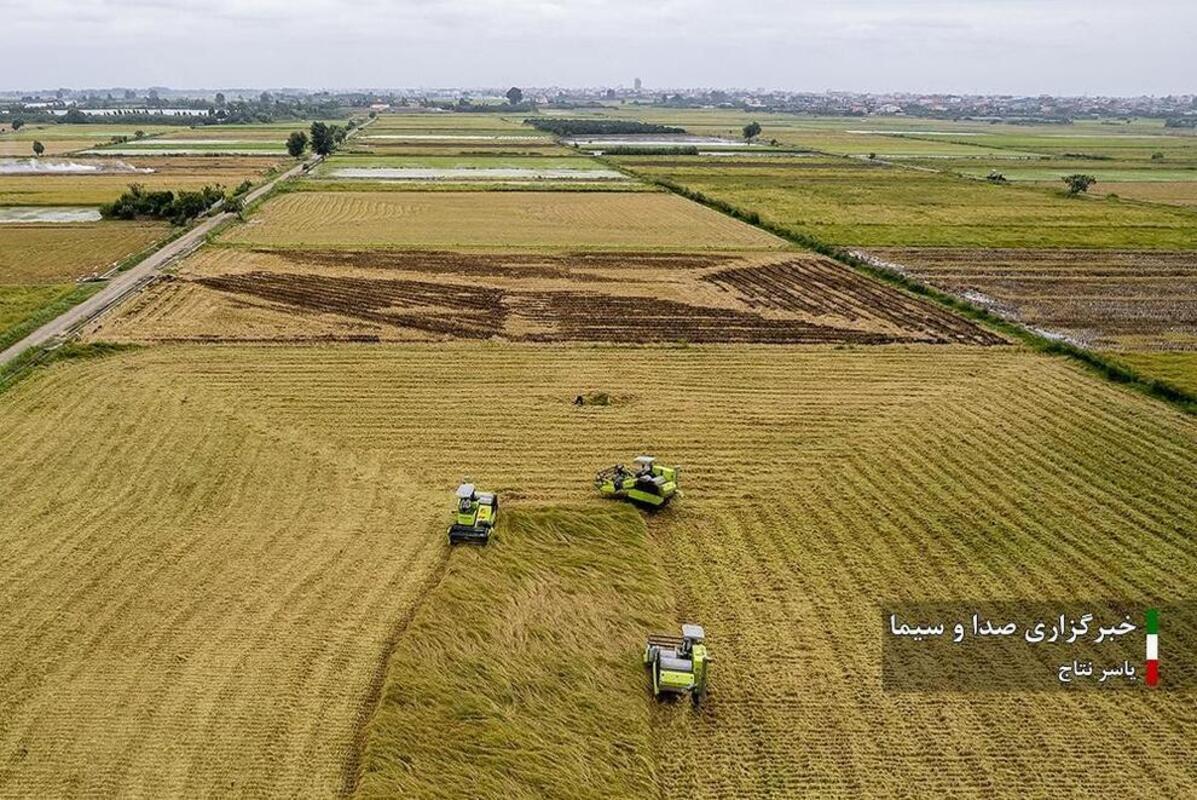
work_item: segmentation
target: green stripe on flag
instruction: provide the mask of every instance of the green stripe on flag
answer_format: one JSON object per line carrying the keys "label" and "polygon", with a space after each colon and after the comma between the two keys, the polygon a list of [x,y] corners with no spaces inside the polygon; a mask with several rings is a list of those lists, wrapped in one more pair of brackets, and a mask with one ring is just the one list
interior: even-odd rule
{"label": "green stripe on flag", "polygon": [[1158,609],[1153,608],[1146,611],[1146,634],[1158,634]]}

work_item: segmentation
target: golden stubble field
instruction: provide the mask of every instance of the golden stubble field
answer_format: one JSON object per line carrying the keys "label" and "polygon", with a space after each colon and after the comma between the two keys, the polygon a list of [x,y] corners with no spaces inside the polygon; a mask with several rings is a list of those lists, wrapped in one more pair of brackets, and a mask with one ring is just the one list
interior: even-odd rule
{"label": "golden stubble field", "polygon": [[[1197,559],[1191,531],[1197,503],[1185,478],[1197,467],[1197,429],[1188,417],[1087,376],[1072,365],[1012,348],[936,347],[811,348],[751,347],[626,348],[448,343],[437,345],[293,347],[162,346],[49,368],[8,392],[0,408],[0,469],[5,475],[0,577],[6,612],[0,641],[0,794],[333,794],[354,786],[361,767],[376,790],[394,780],[430,797],[506,772],[505,795],[537,797],[548,790],[520,765],[520,739],[460,740],[430,730],[424,735],[466,759],[416,757],[386,737],[436,710],[383,704],[377,725],[361,726],[376,687],[454,680],[410,670],[475,669],[484,646],[406,637],[437,620],[438,604],[415,605],[479,552],[446,555],[442,529],[451,490],[463,473],[503,493],[508,510],[591,504],[593,469],[646,449],[685,466],[685,498],[648,521],[646,546],[627,539],[629,569],[644,570],[644,546],[654,557],[676,618],[703,622],[719,661],[704,709],[626,701],[633,671],[585,690],[591,703],[538,722],[564,777],[556,786],[592,788],[594,740],[579,723],[614,715],[639,780],[702,796],[893,796],[912,786],[953,796],[1184,795],[1196,789],[1185,695],[887,695],[878,688],[879,601],[945,597],[1183,596]],[[488,667],[500,682],[476,696],[453,690],[460,726],[529,726],[533,692],[517,645]],[[621,627],[603,663],[637,662],[634,631]],[[610,392],[612,406],[576,408],[576,393]],[[394,642],[405,670],[387,675],[381,660]],[[514,616],[500,625],[501,641],[526,641]],[[544,574],[529,585],[571,586],[535,558]],[[566,518],[547,544],[586,532]],[[443,625],[458,626],[460,605],[444,606]],[[476,603],[479,612],[502,614],[508,605]],[[624,533],[594,531],[617,546]],[[518,527],[503,547],[519,547]]]}
{"label": "golden stubble field", "polygon": [[166,236],[170,229],[167,223],[102,221],[93,223],[0,224],[0,284],[20,285],[68,282],[94,272],[102,272],[125,258],[142,250],[157,240]]}
{"label": "golden stubble field", "polygon": [[302,191],[280,196],[251,216],[247,224],[232,229],[220,238],[225,242],[254,245],[333,248],[386,247],[450,248],[475,246],[493,248],[594,248],[717,250],[782,249],[785,241],[698,205],[666,193],[550,192],[314,192]]}

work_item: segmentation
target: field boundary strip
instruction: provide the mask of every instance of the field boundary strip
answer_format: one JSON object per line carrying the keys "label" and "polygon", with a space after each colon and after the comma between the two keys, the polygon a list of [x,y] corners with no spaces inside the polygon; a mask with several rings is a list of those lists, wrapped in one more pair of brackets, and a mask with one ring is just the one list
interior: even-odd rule
{"label": "field boundary strip", "polygon": [[[1167,403],[1189,415],[1197,415],[1197,395],[1164,381],[1146,376],[1140,372],[1090,349],[1048,337],[1019,322],[1003,318],[956,295],[941,290],[896,271],[871,264],[843,248],[831,245],[812,236],[763,219],[758,212],[745,210],[726,201],[708,196],[669,179],[636,175],[641,178],[673,193],[779,237],[791,243],[824,255],[878,280],[895,286],[911,295],[930,300],[968,319],[1007,335],[1039,352],[1068,358],[1106,379]],[[596,157],[613,168],[636,174],[607,159]]]}

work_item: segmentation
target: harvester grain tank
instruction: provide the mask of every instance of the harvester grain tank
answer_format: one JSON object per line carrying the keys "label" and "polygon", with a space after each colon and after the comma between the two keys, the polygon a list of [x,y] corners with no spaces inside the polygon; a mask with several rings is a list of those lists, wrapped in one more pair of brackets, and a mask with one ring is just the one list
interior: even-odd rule
{"label": "harvester grain tank", "polygon": [[450,544],[466,543],[485,544],[489,541],[490,533],[497,521],[499,506],[497,494],[478,492],[472,483],[465,482],[460,485],[455,493],[457,502],[455,522],[448,529]]}
{"label": "harvester grain tank", "polygon": [[680,467],[659,465],[652,456],[643,455],[635,458],[631,470],[620,464],[600,471],[595,478],[596,489],[603,495],[628,500],[651,507],[661,507],[680,492],[678,483]]}
{"label": "harvester grain tank", "polygon": [[702,626],[692,624],[683,624],[681,637],[654,633],[648,637],[643,659],[645,666],[650,670],[654,696],[689,694],[694,704],[698,705],[706,693],[708,680],[709,666],[713,659],[708,652],[704,642],[705,636]]}

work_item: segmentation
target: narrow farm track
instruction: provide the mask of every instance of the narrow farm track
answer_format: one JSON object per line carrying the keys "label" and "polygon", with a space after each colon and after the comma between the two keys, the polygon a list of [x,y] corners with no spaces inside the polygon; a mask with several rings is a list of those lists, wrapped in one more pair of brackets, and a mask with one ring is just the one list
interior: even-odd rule
{"label": "narrow farm track", "polygon": [[[142,288],[169,264],[199,248],[214,229],[235,218],[228,212],[214,212],[212,216],[200,221],[189,230],[148,255],[126,271],[118,273],[110,279],[103,289],[34,331],[0,353],[0,366],[9,363],[29,349],[48,345],[59,337],[65,336]],[[247,205],[264,197],[276,184],[300,174],[306,164],[319,162],[318,158],[287,170],[266,184],[251,191],[243,197]],[[89,239],[82,239],[76,243],[76,248],[92,246]],[[141,230],[161,230],[160,227],[142,225]],[[93,267],[99,265],[91,261]]]}
{"label": "narrow farm track", "polygon": [[[1186,755],[1193,721],[1182,696],[1036,695],[1033,704],[986,692],[912,695],[879,690],[879,603],[945,599],[1182,598],[1197,561],[1197,503],[1185,478],[1197,469],[1197,423],[1171,409],[1097,380],[1065,362],[1013,348],[915,346],[842,349],[778,346],[613,347],[456,342],[424,345],[246,347],[165,345],[42,369],[8,392],[0,409],[0,467],[5,515],[0,524],[0,796],[167,794],[335,795],[353,786],[381,661],[392,648],[407,654],[395,691],[442,679],[418,672],[427,640],[394,626],[418,613],[424,631],[454,623],[418,601],[445,563],[443,499],[464,471],[514,508],[592,502],[592,471],[646,449],[684,466],[685,498],[649,520],[647,550],[656,557],[678,618],[703,622],[718,659],[711,694],[696,719],[687,705],[629,704],[623,677],[586,702],[620,708],[637,743],[628,756],[672,791],[707,797],[894,796],[908,787],[952,796],[1060,796],[1081,787],[1094,794],[1145,796],[1148,788],[1179,797],[1197,791],[1197,777]],[[383,693],[379,713],[389,721],[363,749],[382,758],[367,786],[438,786],[421,768],[439,756],[408,763],[390,735],[427,749]],[[537,750],[586,770],[589,745],[537,729]],[[577,408],[574,396],[608,391],[613,405]],[[459,781],[494,780],[523,792],[502,770]],[[449,638],[439,658],[463,658]],[[517,707],[499,717],[522,726]]]}

